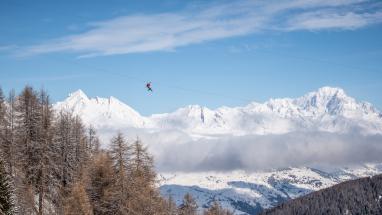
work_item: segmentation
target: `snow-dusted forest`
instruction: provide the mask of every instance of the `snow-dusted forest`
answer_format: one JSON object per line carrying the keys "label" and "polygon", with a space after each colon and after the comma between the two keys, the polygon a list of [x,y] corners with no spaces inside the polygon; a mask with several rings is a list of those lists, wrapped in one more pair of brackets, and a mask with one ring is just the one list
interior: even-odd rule
{"label": "snow-dusted forest", "polygon": [[177,207],[171,198],[161,198],[157,184],[153,158],[139,138],[131,142],[126,140],[122,133],[117,133],[110,141],[110,148],[101,150],[96,132],[93,128],[84,126],[79,117],[68,111],[53,112],[48,93],[43,90],[38,91],[27,85],[17,96],[13,90],[6,97],[0,89],[0,214],[82,214],[86,215],[95,214],[179,214],[190,215],[200,213],[212,215],[233,213],[224,209],[216,202],[210,208],[200,211],[193,197],[187,193],[184,197],[183,203]]}

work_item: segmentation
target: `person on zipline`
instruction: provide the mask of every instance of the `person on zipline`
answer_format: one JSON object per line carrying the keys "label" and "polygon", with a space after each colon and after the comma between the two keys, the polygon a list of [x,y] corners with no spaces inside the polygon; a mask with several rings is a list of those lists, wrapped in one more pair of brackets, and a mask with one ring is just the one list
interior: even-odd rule
{"label": "person on zipline", "polygon": [[148,82],[146,85],[147,90],[153,92],[153,91],[151,87],[151,82]]}

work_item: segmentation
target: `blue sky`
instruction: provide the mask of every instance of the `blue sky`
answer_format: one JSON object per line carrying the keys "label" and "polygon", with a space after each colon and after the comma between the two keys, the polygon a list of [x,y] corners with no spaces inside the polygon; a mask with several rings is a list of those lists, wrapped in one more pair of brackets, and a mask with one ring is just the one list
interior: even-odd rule
{"label": "blue sky", "polygon": [[[0,0],[0,85],[5,92],[14,87],[18,92],[26,83],[37,88],[45,87],[55,101],[63,100],[71,91],[81,89],[90,96],[117,97],[145,115],[171,111],[187,104],[199,104],[214,108],[224,105],[231,106],[244,105],[252,101],[264,102],[270,98],[299,96],[323,86],[334,86],[343,88],[350,96],[373,103],[378,108],[382,110],[382,2],[361,0],[335,1],[316,0],[264,1],[104,1],[16,1]],[[148,94],[144,89],[145,81],[153,81],[154,94]]]}

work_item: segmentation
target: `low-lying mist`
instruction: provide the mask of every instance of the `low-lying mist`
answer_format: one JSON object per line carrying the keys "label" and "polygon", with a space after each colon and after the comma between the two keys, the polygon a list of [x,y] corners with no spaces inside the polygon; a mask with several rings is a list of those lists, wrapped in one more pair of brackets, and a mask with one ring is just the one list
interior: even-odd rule
{"label": "low-lying mist", "polygon": [[[382,135],[370,135],[366,136],[354,130],[352,133],[341,134],[325,132],[295,132],[277,135],[222,136],[211,138],[192,138],[186,134],[180,131],[170,131],[150,132],[134,129],[130,129],[125,133],[128,140],[133,141],[138,137],[149,147],[149,151],[154,155],[155,165],[159,171],[180,171],[184,172],[207,171],[226,171],[237,170],[256,171],[270,169],[275,169],[296,166],[319,166],[336,167],[360,164],[371,162],[382,162]],[[104,130],[101,134],[104,142],[112,136],[112,132]]]}

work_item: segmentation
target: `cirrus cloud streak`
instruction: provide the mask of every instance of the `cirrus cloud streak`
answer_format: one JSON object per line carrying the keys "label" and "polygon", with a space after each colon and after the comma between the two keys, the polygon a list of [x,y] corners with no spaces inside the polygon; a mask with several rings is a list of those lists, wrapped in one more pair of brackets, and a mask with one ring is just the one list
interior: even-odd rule
{"label": "cirrus cloud streak", "polygon": [[226,38],[249,35],[260,32],[271,31],[280,31],[285,32],[301,30],[315,31],[329,29],[352,30],[371,25],[382,23],[382,5],[373,1],[359,0],[336,1],[314,0],[286,0],[284,1],[235,1],[230,3],[214,4],[192,5],[181,11],[153,14],[137,14],[118,17],[110,20],[89,23],[90,30],[77,34],[68,35],[38,44],[28,46],[17,50],[17,55],[25,56],[56,52],[69,52],[78,53],[80,57],[91,57],[103,55],[110,55],[162,51],[170,51],[180,47]]}

